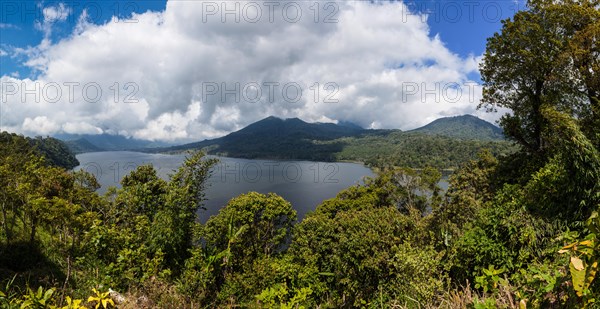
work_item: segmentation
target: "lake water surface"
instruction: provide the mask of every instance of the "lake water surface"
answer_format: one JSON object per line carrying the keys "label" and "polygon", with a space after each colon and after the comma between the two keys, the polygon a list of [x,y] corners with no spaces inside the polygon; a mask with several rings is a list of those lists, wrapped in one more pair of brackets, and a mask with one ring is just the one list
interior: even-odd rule
{"label": "lake water surface", "polygon": [[[215,215],[232,198],[250,191],[265,193],[273,192],[291,202],[300,220],[324,200],[335,197],[339,191],[362,182],[363,177],[375,175],[370,169],[360,164],[298,161],[253,160],[218,157],[220,161],[214,169],[212,176],[208,181],[210,185],[206,192],[206,211],[200,211],[199,216],[201,222],[205,222],[211,215]],[[80,154],[77,158],[81,164],[76,170],[83,169],[95,175],[102,187],[98,193],[104,193],[109,186],[120,187],[120,180],[139,165],[152,164],[158,172],[159,176],[165,179],[177,169],[184,159],[186,155],[169,155],[119,151],[117,152],[100,152]]]}

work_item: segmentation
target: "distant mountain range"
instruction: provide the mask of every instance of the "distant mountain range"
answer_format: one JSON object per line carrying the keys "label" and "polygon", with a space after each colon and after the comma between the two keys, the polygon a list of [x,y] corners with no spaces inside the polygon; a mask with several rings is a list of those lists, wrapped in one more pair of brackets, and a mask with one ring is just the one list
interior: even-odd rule
{"label": "distant mountain range", "polygon": [[[365,152],[376,154],[383,149],[396,155],[402,153],[402,149],[397,149],[390,144],[404,145],[404,149],[410,149],[410,156],[414,157],[421,148],[435,147],[440,148],[464,148],[469,158],[481,148],[482,142],[503,142],[504,138],[501,129],[490,123],[473,116],[466,115],[439,119],[423,127],[407,132],[399,130],[378,130],[364,129],[350,122],[330,123],[307,123],[297,118],[283,119],[269,117],[254,123],[240,130],[220,138],[170,147],[145,150],[151,152],[176,152],[201,149],[211,154],[242,158],[313,160],[327,161],[346,160],[366,160]],[[495,144],[489,144],[489,148],[497,149]],[[459,155],[454,157],[465,159],[465,157]],[[420,144],[407,146],[412,143]]]}
{"label": "distant mountain range", "polygon": [[[175,146],[165,146],[158,143],[105,134],[73,136],[65,140],[70,149],[76,153],[97,151],[132,150],[147,152],[180,152],[188,150],[203,150],[210,154],[244,158],[334,161],[339,160],[372,160],[370,153],[376,154],[386,148],[389,154],[400,155],[405,149],[410,149],[409,157],[428,151],[424,148],[458,149],[462,147],[471,155],[480,149],[483,142],[503,142],[504,138],[501,129],[490,123],[470,115],[454,117],[440,118],[425,126],[406,132],[399,130],[377,130],[365,129],[351,122],[327,123],[308,123],[297,118],[285,119],[270,117],[251,124],[240,130],[219,138]],[[489,147],[493,148],[497,146],[491,143]],[[401,150],[396,145],[403,145]]]}
{"label": "distant mountain range", "polygon": [[209,153],[213,154],[244,158],[283,159],[329,160],[332,153],[341,150],[336,145],[325,142],[341,138],[363,134],[366,130],[356,125],[349,123],[340,124],[326,123],[307,123],[297,118],[283,119],[272,117],[268,117],[237,131],[220,138],[182,145],[148,150],[154,152],[175,152],[196,149],[203,149]]}
{"label": "distant mountain range", "polygon": [[131,138],[119,135],[103,134],[95,135],[83,134],[85,135],[63,134],[53,136],[56,138],[64,141],[71,151],[78,154],[79,153],[106,151],[137,150],[148,148],[163,147],[171,146],[166,143],[143,140]]}
{"label": "distant mountain range", "polygon": [[490,123],[475,116],[469,115],[440,118],[422,127],[413,130],[410,132],[419,132],[427,134],[433,134],[468,140],[503,140],[504,137],[502,129]]}

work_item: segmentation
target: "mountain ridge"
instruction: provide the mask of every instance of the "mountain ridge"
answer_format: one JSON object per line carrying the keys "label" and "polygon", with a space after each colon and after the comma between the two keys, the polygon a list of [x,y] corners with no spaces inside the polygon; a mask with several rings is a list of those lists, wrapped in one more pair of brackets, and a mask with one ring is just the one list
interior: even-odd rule
{"label": "mountain ridge", "polygon": [[[498,132],[499,128],[490,123],[470,115],[462,116],[441,118],[425,126],[409,131],[389,129],[365,129],[346,121],[340,124],[328,123],[309,123],[297,118],[283,119],[271,116],[253,123],[239,130],[219,138],[164,148],[147,149],[146,152],[179,152],[189,150],[203,150],[209,154],[250,159],[280,159],[326,161],[352,160],[373,161],[372,157],[364,152],[378,153],[384,149],[393,150],[397,155],[406,152],[394,146],[401,144],[414,158],[416,149],[436,147],[438,148],[457,149],[459,144],[464,144],[465,150],[468,149],[469,157],[473,157],[476,152],[485,145],[495,149],[500,149],[493,143],[505,141]],[[419,162],[417,159],[410,162]]]}
{"label": "mountain ridge", "polygon": [[351,122],[341,121],[337,123],[310,123],[297,118],[282,119],[274,116],[270,116],[250,124],[243,128],[218,138],[166,147],[153,142],[133,139],[117,135],[70,135],[71,139],[65,141],[71,150],[76,153],[99,151],[132,150],[147,152],[179,152],[189,150],[203,150],[211,154],[253,159],[298,159],[331,161],[336,159],[334,154],[342,151],[345,138],[359,138],[363,136],[384,136],[391,133],[407,133],[431,135],[438,135],[461,140],[489,141],[504,140],[501,129],[486,121],[471,115],[456,116],[440,118],[422,127],[408,131],[389,129],[376,130],[363,128]]}
{"label": "mountain ridge", "polygon": [[454,138],[472,140],[505,140],[503,130],[491,123],[472,115],[461,115],[459,116],[455,116],[439,118],[424,126],[408,131],[406,132],[417,132],[429,134],[441,135]]}
{"label": "mountain ridge", "polygon": [[170,146],[167,143],[157,142],[132,138],[121,135],[116,135],[103,133],[95,135],[91,134],[57,134],[54,137],[66,143],[73,152],[78,154],[87,152],[108,151],[139,150],[146,148],[163,147]]}
{"label": "mountain ridge", "polygon": [[316,159],[329,161],[334,159],[331,154],[340,150],[337,144],[316,144],[312,141],[324,142],[351,136],[356,136],[365,132],[366,130],[356,126],[342,126],[332,123],[309,123],[297,118],[283,119],[271,116],[248,125],[239,130],[219,138],[164,148],[148,149],[149,152],[174,152],[195,149],[203,149],[209,153],[251,159],[257,158],[268,159],[302,159],[311,160]]}

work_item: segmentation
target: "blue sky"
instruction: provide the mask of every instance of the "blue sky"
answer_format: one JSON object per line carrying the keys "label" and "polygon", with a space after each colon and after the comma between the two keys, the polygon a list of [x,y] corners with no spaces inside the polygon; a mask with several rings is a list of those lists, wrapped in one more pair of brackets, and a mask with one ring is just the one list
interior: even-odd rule
{"label": "blue sky", "polygon": [[[298,117],[308,121],[352,121],[365,127],[411,129],[443,116],[473,114],[492,121],[499,117],[475,109],[482,90],[477,67],[485,50],[486,38],[500,30],[502,20],[510,17],[525,4],[518,1],[449,1],[445,0],[391,1],[281,1],[272,7],[261,1],[126,1],[114,0],[92,1],[1,1],[0,6],[0,76],[4,93],[0,107],[0,129],[27,134],[106,133],[169,141],[186,141],[220,136],[267,116]],[[245,90],[267,85],[285,86],[289,84],[298,85],[300,99],[293,101],[281,93],[278,98],[267,98],[268,89],[260,89],[259,101],[244,100],[246,93],[228,96],[223,89]],[[60,89],[60,99],[48,100],[53,85],[63,86],[68,84],[91,85],[100,90],[100,98],[90,101],[87,94],[76,88],[73,99],[64,94],[70,89]],[[248,22],[256,8],[261,14],[258,22]],[[25,90],[28,86],[39,92],[38,97]],[[293,12],[300,12],[299,19],[292,20]],[[217,92],[209,93],[207,86],[216,87]],[[238,8],[228,17],[226,10]],[[333,101],[337,104],[315,104],[325,102]],[[457,89],[459,95],[451,95]]]}
{"label": "blue sky", "polygon": [[[71,11],[64,22],[56,22],[49,38],[55,42],[70,35],[77,23],[77,19],[85,9],[90,13],[90,21],[96,24],[103,24],[112,20],[115,16],[122,18],[130,17],[132,13],[142,13],[148,11],[161,11],[165,9],[166,1],[160,0],[130,1],[114,0],[90,1],[68,0],[60,1],[50,0],[46,1],[25,0],[21,1],[3,1],[0,5],[0,24],[4,25],[0,29],[0,48],[6,50],[15,47],[23,48],[38,45],[46,34],[35,25],[44,19],[43,8],[63,4]],[[23,58],[19,57],[12,58],[8,57],[0,57],[0,75],[6,75],[17,71],[23,78],[32,74],[30,69],[22,64]]]}
{"label": "blue sky", "polygon": [[431,29],[431,34],[439,34],[450,50],[465,56],[471,53],[479,55],[485,51],[486,39],[501,29],[501,20],[512,17],[516,11],[524,9],[525,5],[523,1],[512,1],[508,0],[496,1],[429,1],[410,1],[408,6],[420,12],[429,12],[428,23]]}

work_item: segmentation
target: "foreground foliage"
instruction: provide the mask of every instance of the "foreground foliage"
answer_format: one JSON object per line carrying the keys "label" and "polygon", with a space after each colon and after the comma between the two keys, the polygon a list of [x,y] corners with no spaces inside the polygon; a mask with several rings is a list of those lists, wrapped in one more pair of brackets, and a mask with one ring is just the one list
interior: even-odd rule
{"label": "foreground foliage", "polygon": [[2,211],[0,238],[0,280],[6,284],[0,291],[0,306],[8,308],[109,308],[115,306],[130,308],[266,307],[271,308],[403,307],[496,308],[577,308],[598,306],[600,291],[599,266],[600,200],[600,113],[598,73],[599,1],[530,1],[528,10],[516,14],[514,19],[505,21],[502,32],[490,39],[481,70],[485,85],[483,104],[486,108],[507,107],[513,111],[500,121],[509,137],[519,145],[516,152],[499,156],[486,150],[451,175],[446,193],[437,186],[442,174],[435,168],[398,168],[391,157],[376,177],[342,191],[335,198],[325,201],[299,223],[291,204],[277,195],[250,192],[233,199],[203,225],[195,221],[197,211],[202,210],[205,186],[214,162],[194,153],[167,181],[159,178],[153,166],[141,166],[122,180],[122,189],[112,189],[102,198],[94,192],[99,187],[92,175],[60,169],[35,155],[34,146],[12,138],[0,142],[0,204]]}

